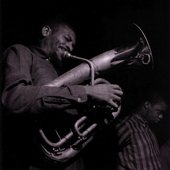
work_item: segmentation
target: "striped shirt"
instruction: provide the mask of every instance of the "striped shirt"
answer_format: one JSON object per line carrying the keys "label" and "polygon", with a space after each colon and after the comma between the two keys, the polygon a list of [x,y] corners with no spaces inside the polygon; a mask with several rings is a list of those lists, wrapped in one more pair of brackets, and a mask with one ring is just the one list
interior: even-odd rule
{"label": "striped shirt", "polygon": [[135,114],[127,117],[122,121],[120,121],[117,125],[116,123],[116,128],[118,139],[118,165],[117,170],[160,170],[161,166],[159,156],[159,148],[157,140],[155,136],[149,127],[146,121],[143,120],[140,116]]}

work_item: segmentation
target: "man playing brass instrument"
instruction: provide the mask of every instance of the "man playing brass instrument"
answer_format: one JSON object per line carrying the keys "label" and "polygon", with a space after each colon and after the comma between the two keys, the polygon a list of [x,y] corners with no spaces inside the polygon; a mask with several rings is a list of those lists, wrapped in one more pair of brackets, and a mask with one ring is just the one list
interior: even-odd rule
{"label": "man playing brass instrument", "polygon": [[[36,151],[32,145],[32,134],[36,127],[31,123],[41,119],[46,120],[57,118],[57,120],[53,120],[53,122],[62,124],[64,129],[70,122],[66,119],[82,114],[78,112],[72,112],[69,110],[77,110],[77,108],[92,101],[107,104],[114,108],[117,108],[123,94],[121,87],[116,84],[108,84],[103,83],[92,86],[76,85],[57,87],[44,86],[48,83],[61,75],[64,65],[67,60],[65,57],[65,52],[72,53],[76,40],[76,36],[71,26],[61,21],[51,20],[50,22],[43,24],[41,32],[42,37],[37,46],[27,46],[20,44],[11,45],[4,53],[3,62],[3,88],[1,100],[4,110],[4,137],[5,142],[4,149],[5,153],[4,154],[5,169],[16,170],[24,170],[28,169],[32,170],[39,168],[43,170],[60,169],[52,165],[43,163],[43,160],[32,151]],[[77,167],[74,163],[72,165],[68,165],[61,168],[66,169],[84,169],[81,165]],[[8,161],[12,162],[9,165]]]}

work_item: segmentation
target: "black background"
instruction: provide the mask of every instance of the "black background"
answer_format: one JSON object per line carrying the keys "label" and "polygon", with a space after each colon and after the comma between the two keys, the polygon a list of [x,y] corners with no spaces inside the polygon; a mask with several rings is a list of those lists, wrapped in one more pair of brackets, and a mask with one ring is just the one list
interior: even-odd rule
{"label": "black background", "polygon": [[131,35],[128,31],[131,24],[134,23],[138,24],[144,31],[150,43],[156,65],[155,69],[158,70],[158,76],[162,79],[159,81],[167,81],[168,73],[168,58],[169,52],[168,48],[169,44],[169,12],[168,14],[169,5],[168,0],[163,1],[159,0],[115,0],[111,1],[107,0],[99,2],[95,1],[77,1],[61,0],[63,1],[55,0],[56,1],[49,0],[47,1],[43,0],[39,1],[29,0],[23,1],[15,0],[2,0],[2,50],[14,43],[31,43],[36,35],[36,27],[46,18],[59,15],[68,20],[76,29],[78,40],[75,52],[78,55],[84,57],[92,57],[104,51],[123,45],[123,42],[131,39]]}
{"label": "black background", "polygon": [[[132,23],[137,23],[144,31],[149,41],[154,58],[155,66],[154,71],[154,75],[159,83],[167,94],[169,95],[169,57],[170,53],[169,46],[170,41],[169,16],[169,8],[170,8],[168,0],[119,0],[83,1],[55,0],[39,0],[41,1],[33,0],[24,0],[20,1],[16,0],[2,0],[1,3],[1,38],[1,49],[2,51],[10,45],[14,43],[32,43],[32,42],[36,35],[36,27],[42,22],[44,18],[60,15],[65,18],[74,26],[77,33],[77,45],[75,50],[75,54],[80,56],[89,58],[108,50],[125,44],[132,39],[130,30]],[[169,136],[169,123],[166,119],[159,127],[157,134],[160,143],[164,142]]]}

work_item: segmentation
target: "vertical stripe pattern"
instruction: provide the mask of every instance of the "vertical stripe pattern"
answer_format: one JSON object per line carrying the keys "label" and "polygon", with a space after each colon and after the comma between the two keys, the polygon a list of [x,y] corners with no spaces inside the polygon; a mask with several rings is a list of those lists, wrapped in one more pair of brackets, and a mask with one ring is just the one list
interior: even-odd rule
{"label": "vertical stripe pattern", "polygon": [[129,116],[124,119],[117,124],[116,123],[116,128],[118,140],[118,166],[123,168],[118,168],[118,170],[124,169],[129,170],[160,170],[161,168],[159,153],[159,148],[156,137],[155,136],[151,130],[148,125],[140,116],[135,114],[136,115]]}

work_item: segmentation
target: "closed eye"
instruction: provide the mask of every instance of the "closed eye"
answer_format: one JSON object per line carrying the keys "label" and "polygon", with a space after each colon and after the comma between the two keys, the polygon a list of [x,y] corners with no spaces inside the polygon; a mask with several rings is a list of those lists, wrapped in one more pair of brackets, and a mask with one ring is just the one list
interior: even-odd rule
{"label": "closed eye", "polygon": [[69,42],[73,41],[71,37],[68,35],[69,36],[65,36],[65,40]]}

